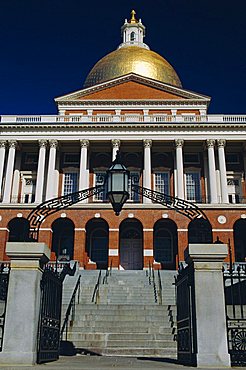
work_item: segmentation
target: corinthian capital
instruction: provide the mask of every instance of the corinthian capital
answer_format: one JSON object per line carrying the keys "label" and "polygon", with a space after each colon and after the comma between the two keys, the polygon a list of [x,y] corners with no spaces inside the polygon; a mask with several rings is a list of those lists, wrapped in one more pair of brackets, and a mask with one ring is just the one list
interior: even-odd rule
{"label": "corinthian capital", "polygon": [[18,144],[19,143],[15,140],[11,140],[8,142],[9,148],[11,148],[16,149]]}
{"label": "corinthian capital", "polygon": [[220,140],[217,140],[217,143],[218,147],[223,147],[224,148],[226,144],[226,140],[222,139],[218,139]]}
{"label": "corinthian capital", "polygon": [[45,149],[47,146],[47,140],[42,139],[38,141],[38,143],[40,148],[44,147]]}
{"label": "corinthian capital", "polygon": [[0,148],[5,148],[7,144],[7,141],[5,140],[1,140],[0,143]]}
{"label": "corinthian capital", "polygon": [[150,139],[145,139],[144,141],[143,139],[144,148],[151,148],[152,144],[152,140]]}
{"label": "corinthian capital", "polygon": [[182,148],[184,144],[184,140],[182,139],[176,139],[175,142],[175,146],[176,148],[180,148],[181,147]]}
{"label": "corinthian capital", "polygon": [[120,146],[120,140],[118,139],[112,139],[111,142],[113,148],[119,148]]}
{"label": "corinthian capital", "polygon": [[49,140],[49,144],[50,148],[57,148],[58,146],[58,141],[54,139],[50,139],[52,140]]}
{"label": "corinthian capital", "polygon": [[207,148],[213,148],[215,144],[215,140],[213,139],[208,139],[206,142]]}
{"label": "corinthian capital", "polygon": [[89,140],[85,139],[81,139],[80,142],[81,149],[82,148],[88,148],[89,146]]}

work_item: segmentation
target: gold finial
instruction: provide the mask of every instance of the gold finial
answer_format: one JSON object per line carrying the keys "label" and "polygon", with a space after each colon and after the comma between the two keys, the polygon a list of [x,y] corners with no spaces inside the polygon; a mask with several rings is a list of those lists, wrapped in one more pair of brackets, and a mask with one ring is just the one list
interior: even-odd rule
{"label": "gold finial", "polygon": [[133,10],[131,12],[131,18],[130,23],[137,23],[137,21],[135,17],[136,12]]}

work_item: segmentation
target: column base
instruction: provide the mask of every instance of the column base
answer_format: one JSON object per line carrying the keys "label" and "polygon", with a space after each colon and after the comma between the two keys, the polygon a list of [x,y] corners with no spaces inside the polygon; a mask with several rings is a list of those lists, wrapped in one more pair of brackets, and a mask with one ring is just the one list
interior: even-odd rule
{"label": "column base", "polygon": [[37,362],[37,353],[35,352],[20,352],[14,351],[16,352],[4,352],[0,353],[0,366],[3,365],[22,365],[31,366],[36,364]]}
{"label": "column base", "polygon": [[230,359],[230,355],[227,353],[213,353],[199,354],[198,352],[197,357],[197,367],[200,368],[230,368],[231,366]]}

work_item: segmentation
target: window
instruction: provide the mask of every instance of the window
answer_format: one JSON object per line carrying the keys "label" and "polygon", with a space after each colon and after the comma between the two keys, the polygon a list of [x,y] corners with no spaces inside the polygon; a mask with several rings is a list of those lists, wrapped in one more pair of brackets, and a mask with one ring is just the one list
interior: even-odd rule
{"label": "window", "polygon": [[[104,184],[106,176],[106,172],[101,171],[99,172],[95,172],[95,186],[99,186]],[[94,198],[95,201],[107,201],[107,195],[106,197],[107,192],[107,188],[105,187],[103,191],[99,193],[96,194]]]}
{"label": "window", "polygon": [[240,203],[240,199],[242,195],[241,186],[241,179],[239,176],[241,175],[229,175],[227,179],[227,186],[229,202],[235,204]]}
{"label": "window", "polygon": [[184,153],[184,163],[187,164],[199,164],[200,162],[200,160],[199,153]]}
{"label": "window", "polygon": [[64,165],[78,165],[80,160],[80,156],[79,153],[65,153],[64,156]]}
{"label": "window", "polygon": [[240,163],[239,158],[239,154],[237,153],[226,153],[226,163],[229,164],[238,164]]}
{"label": "window", "polygon": [[135,202],[139,202],[140,197],[139,194],[133,191],[132,190],[132,184],[135,185],[139,185],[140,176],[139,172],[130,172],[129,181],[129,189],[128,189],[130,197],[129,196],[129,200]]}
{"label": "window", "polygon": [[[34,203],[35,199],[36,179],[36,175],[33,175],[30,171],[29,174],[25,173],[22,173],[21,176],[21,181],[22,185],[21,190],[21,197],[20,202],[23,203]],[[12,199],[12,202],[17,202],[17,199]]]}
{"label": "window", "polygon": [[130,37],[130,41],[135,41],[135,32],[131,32]]}
{"label": "window", "polygon": [[155,191],[169,195],[169,173],[167,172],[156,172],[154,176],[155,176],[155,181],[154,185],[155,187]]}
{"label": "window", "polygon": [[200,173],[198,172],[187,172],[186,175],[186,197],[188,201],[200,202],[201,200],[200,178]]}
{"label": "window", "polygon": [[38,154],[36,153],[25,153],[25,158],[24,163],[30,165],[36,165],[38,162]]}
{"label": "window", "polygon": [[65,195],[79,191],[78,190],[78,173],[76,172],[67,172],[65,173],[64,174],[64,180],[63,195]]}

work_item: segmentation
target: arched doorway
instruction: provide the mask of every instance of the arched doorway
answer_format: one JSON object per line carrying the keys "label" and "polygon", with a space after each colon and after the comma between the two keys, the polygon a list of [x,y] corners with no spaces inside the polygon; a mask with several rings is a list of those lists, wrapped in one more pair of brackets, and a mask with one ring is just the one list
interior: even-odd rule
{"label": "arched doorway", "polygon": [[177,237],[177,227],[175,223],[171,220],[160,220],[155,223],[154,228],[154,261],[161,263],[162,269],[176,269],[176,256],[178,252]]}
{"label": "arched doorway", "polygon": [[109,233],[109,229],[108,225],[106,221],[102,219],[93,219],[87,222],[86,229],[86,250],[88,255],[91,260],[97,264],[97,269],[108,269],[108,255]]}
{"label": "arched doorway", "polygon": [[204,244],[208,243],[209,244],[213,242],[212,233],[212,229],[211,225],[208,220],[207,220],[200,218],[202,219],[197,219],[193,220],[189,223],[188,230],[188,242],[191,243],[200,243]]}
{"label": "arched doorway", "polygon": [[15,218],[9,221],[8,226],[9,232],[9,236],[8,241],[11,242],[21,242],[26,241],[28,240],[29,224],[28,220],[22,217],[18,218],[18,217]]}
{"label": "arched doorway", "polygon": [[52,237],[52,250],[56,255],[59,260],[71,260],[73,259],[74,249],[74,224],[70,219],[64,218],[59,218],[53,222],[52,227],[53,234]]}
{"label": "arched doorway", "polygon": [[139,270],[143,269],[143,229],[142,225],[139,221],[135,219],[136,220],[126,220],[121,223],[120,228],[120,264],[123,269],[128,270]]}
{"label": "arched doorway", "polygon": [[245,219],[241,219],[237,221],[236,221],[234,225],[234,241],[235,257],[235,261],[238,262],[246,262],[246,221]]}

